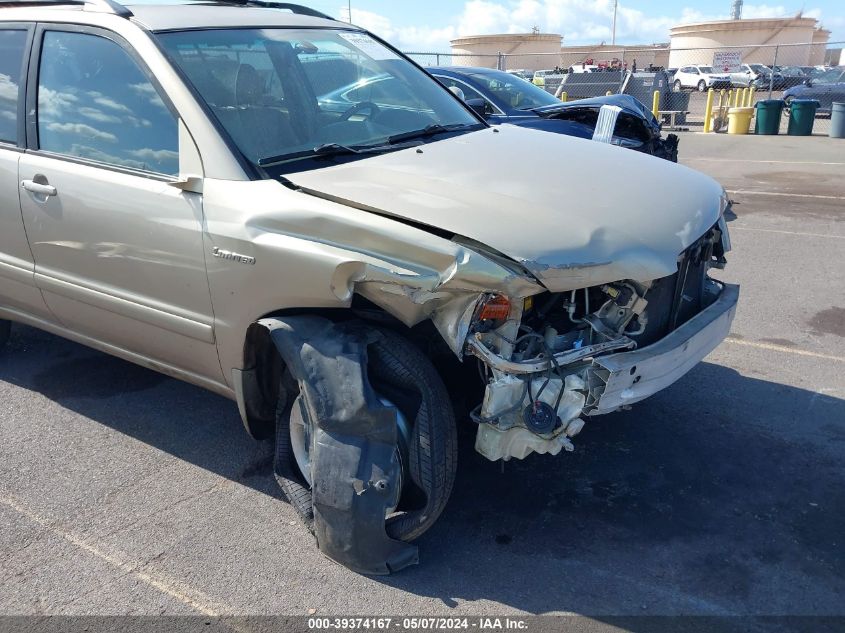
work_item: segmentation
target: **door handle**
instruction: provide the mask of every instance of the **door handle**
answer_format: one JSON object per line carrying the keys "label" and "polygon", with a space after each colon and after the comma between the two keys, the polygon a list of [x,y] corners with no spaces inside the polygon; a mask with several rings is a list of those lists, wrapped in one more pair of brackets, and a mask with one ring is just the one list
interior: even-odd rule
{"label": "door handle", "polygon": [[55,187],[50,185],[36,182],[32,180],[21,180],[21,186],[26,190],[32,193],[43,195],[48,197],[57,195],[57,191]]}

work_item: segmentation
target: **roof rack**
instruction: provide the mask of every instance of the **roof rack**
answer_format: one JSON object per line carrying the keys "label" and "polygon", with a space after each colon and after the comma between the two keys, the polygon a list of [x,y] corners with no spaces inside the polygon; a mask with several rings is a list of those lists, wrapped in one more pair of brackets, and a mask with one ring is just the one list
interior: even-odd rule
{"label": "roof rack", "polygon": [[277,2],[270,0],[215,0],[219,4],[231,4],[239,6],[249,6],[287,10],[295,14],[330,20],[335,19],[323,13],[305,6],[293,3]]}
{"label": "roof rack", "polygon": [[113,0],[0,0],[0,7],[38,6],[43,5],[49,6],[56,5],[82,5],[84,10],[95,11],[109,13],[125,18],[129,18],[134,15],[127,7]]}
{"label": "roof rack", "polygon": [[[110,13],[125,18],[133,17],[132,11],[116,0],[0,0],[0,7],[9,6],[68,5],[81,5],[86,10]],[[293,3],[277,2],[270,0],[211,0],[216,4],[227,4],[239,6],[248,6],[287,10],[295,14],[324,19],[333,20],[330,16],[305,6]]]}

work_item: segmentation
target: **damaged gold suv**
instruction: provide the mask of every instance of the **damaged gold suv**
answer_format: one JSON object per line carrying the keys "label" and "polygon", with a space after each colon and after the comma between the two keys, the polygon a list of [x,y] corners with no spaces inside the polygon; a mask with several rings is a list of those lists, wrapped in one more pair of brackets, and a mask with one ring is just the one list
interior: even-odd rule
{"label": "damaged gold suv", "polygon": [[[418,560],[414,540],[435,522],[448,500],[456,469],[456,418],[477,424],[475,448],[492,461],[573,450],[572,440],[589,418],[628,406],[673,383],[718,345],[730,329],[739,289],[709,278],[708,269],[723,267],[730,246],[724,216],[729,201],[715,181],[681,166],[605,144],[507,125],[494,129],[417,65],[375,36],[297,5],[241,1],[127,7],[108,0],[6,0],[0,4],[0,319],[0,344],[9,336],[8,320],[32,325],[212,390],[236,401],[248,433],[275,441],[275,477],[328,556],[360,572],[388,573]],[[565,164],[578,164],[579,178],[562,177]],[[609,167],[623,179],[602,180]]]}

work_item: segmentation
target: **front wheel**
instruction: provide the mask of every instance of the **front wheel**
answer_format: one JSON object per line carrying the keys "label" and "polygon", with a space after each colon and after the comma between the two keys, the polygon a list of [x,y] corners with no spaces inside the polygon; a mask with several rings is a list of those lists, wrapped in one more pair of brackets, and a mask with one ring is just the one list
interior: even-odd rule
{"label": "front wheel", "polygon": [[5,346],[9,338],[10,334],[10,322],[5,320],[0,320],[0,351]]}
{"label": "front wheel", "polygon": [[705,81],[706,80],[700,80],[697,87],[699,92],[703,92],[702,93],[707,91],[707,85]]}
{"label": "front wheel", "polygon": [[[416,347],[405,338],[391,331],[379,330],[380,338],[368,347],[368,378],[382,402],[397,409],[398,441],[396,450],[401,469],[399,492],[385,518],[387,535],[397,540],[410,541],[419,537],[432,526],[445,508],[454,483],[457,459],[457,434],[454,414],[446,388],[430,360]],[[276,447],[274,469],[276,478],[283,492],[308,527],[313,531],[312,482],[324,475],[312,471],[310,453],[317,427],[310,418],[297,384],[287,372],[282,379],[276,419]]]}

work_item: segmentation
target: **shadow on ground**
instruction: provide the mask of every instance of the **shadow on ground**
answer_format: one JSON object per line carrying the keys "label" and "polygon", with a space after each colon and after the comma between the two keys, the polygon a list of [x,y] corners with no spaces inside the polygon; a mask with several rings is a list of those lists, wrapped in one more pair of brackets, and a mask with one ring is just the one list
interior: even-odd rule
{"label": "shadow on ground", "polygon": [[[463,433],[458,478],[449,506],[438,524],[419,541],[422,565],[377,581],[452,606],[459,600],[490,600],[529,612],[630,613],[659,604],[661,612],[838,614],[845,610],[836,596],[845,593],[845,475],[842,467],[845,442],[845,400],[745,376],[721,365],[702,363],[680,382],[630,411],[591,420],[576,441],[576,452],[555,458],[536,456],[506,464],[504,470],[472,451],[472,428]],[[37,331],[18,327],[0,369],[0,379],[39,393],[84,416],[226,478],[279,498],[271,475],[270,445],[253,443],[244,433],[233,402],[158,374]],[[625,597],[608,595],[609,588],[632,587]]]}

